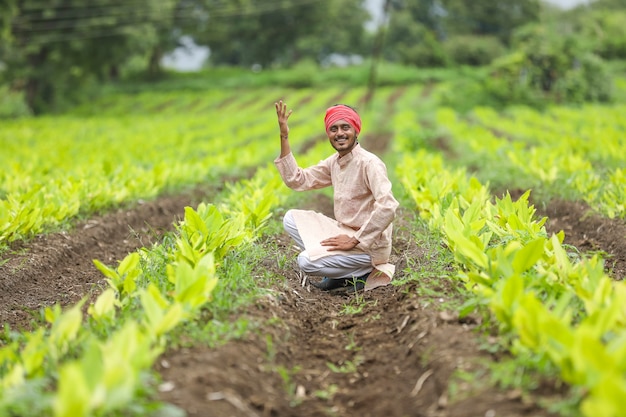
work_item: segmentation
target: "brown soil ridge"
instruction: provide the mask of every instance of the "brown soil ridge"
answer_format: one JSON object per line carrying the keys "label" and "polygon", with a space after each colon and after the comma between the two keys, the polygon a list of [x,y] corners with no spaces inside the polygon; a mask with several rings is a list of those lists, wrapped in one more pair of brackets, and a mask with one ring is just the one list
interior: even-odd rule
{"label": "brown soil ridge", "polygon": [[183,217],[185,206],[193,204],[200,192],[194,191],[172,196],[164,196],[151,201],[141,201],[130,207],[122,208],[76,223],[71,231],[40,235],[30,241],[14,243],[8,252],[2,254],[2,263],[0,267],[0,330],[8,326],[12,329],[28,329],[34,319],[40,319],[40,310],[44,307],[59,303],[63,306],[74,305],[82,298],[93,293],[98,293],[105,283],[105,278],[92,262],[96,259],[113,268],[127,255],[142,247],[147,247],[161,240],[163,234],[172,231],[175,223]]}
{"label": "brown soil ridge", "polygon": [[623,280],[626,276],[626,222],[620,218],[609,219],[593,211],[586,203],[557,200],[550,203],[545,209],[538,211],[541,215],[548,216],[547,229],[554,232],[563,230],[565,234],[565,243],[576,248],[582,253],[599,253],[605,261],[605,269],[610,276],[617,280]]}
{"label": "brown soil ridge", "polygon": [[[356,302],[300,287],[296,280],[290,280],[287,288],[257,304],[250,313],[254,318],[280,319],[280,325],[265,326],[261,331],[214,349],[203,346],[174,350],[163,355],[157,367],[166,386],[159,398],[183,409],[190,416],[329,416],[440,416],[471,417],[488,415],[507,416],[550,416],[536,404],[515,389],[501,391],[491,388],[486,374],[482,382],[460,384],[453,397],[448,389],[453,374],[458,371],[474,372],[478,358],[490,360],[479,348],[474,323],[463,323],[444,313],[438,313],[412,291],[415,284],[377,289],[362,296],[363,310],[354,314],[344,314],[345,305]],[[554,387],[548,387],[543,393],[555,394]],[[268,339],[273,343],[272,352],[268,352]]]}

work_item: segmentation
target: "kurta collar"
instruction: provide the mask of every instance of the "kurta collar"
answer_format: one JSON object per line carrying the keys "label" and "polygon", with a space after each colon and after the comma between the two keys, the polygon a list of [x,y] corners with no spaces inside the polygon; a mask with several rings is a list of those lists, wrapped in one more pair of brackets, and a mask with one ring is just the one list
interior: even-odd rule
{"label": "kurta collar", "polygon": [[358,142],[354,147],[349,153],[345,155],[340,157],[338,153],[337,155],[337,159],[338,165],[342,167],[348,164],[354,157],[355,153],[360,151],[360,145]]}

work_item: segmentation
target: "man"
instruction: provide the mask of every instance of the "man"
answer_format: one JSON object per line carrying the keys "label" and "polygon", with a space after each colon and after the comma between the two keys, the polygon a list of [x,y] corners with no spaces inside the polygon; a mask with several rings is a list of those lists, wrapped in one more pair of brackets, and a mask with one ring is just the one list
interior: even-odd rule
{"label": "man", "polygon": [[298,257],[298,266],[306,274],[325,277],[320,281],[310,283],[321,290],[348,293],[388,284],[391,280],[395,269],[389,262],[392,238],[392,225],[398,204],[392,193],[392,186],[388,178],[385,164],[375,155],[362,148],[358,142],[358,136],[361,131],[361,118],[354,109],[345,105],[334,105],[327,109],[324,121],[327,136],[336,153],[316,165],[304,169],[299,167],[290,149],[288,119],[292,112],[282,100],[275,104],[280,132],[281,150],[280,155],[274,162],[285,184],[292,189],[298,191],[312,190],[330,186],[334,188],[334,220],[314,211],[304,210],[289,210],[285,215],[283,221],[285,229],[303,250]]}

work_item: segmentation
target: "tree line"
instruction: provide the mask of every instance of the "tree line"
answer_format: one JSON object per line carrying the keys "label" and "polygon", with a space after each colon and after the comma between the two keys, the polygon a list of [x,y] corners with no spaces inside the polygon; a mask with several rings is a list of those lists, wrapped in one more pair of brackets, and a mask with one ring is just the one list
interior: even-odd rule
{"label": "tree line", "polygon": [[[162,72],[160,64],[164,55],[178,46],[182,36],[190,36],[196,43],[210,47],[209,64],[245,67],[286,68],[305,60],[321,63],[333,54],[355,54],[371,59],[378,58],[419,68],[494,65],[493,72],[500,81],[493,85],[494,90],[510,89],[514,82],[505,76],[510,73],[516,76],[529,64],[541,67],[526,72],[542,90],[577,88],[571,78],[586,78],[589,74],[568,73],[575,67],[597,72],[602,59],[626,59],[626,0],[597,0],[590,5],[570,11],[560,11],[539,0],[383,0],[384,23],[372,31],[364,24],[372,19],[362,0],[126,0],[0,0],[0,83],[22,92],[29,107],[37,114],[52,110],[79,97],[81,91],[115,80],[139,68],[146,78],[158,78]],[[570,78],[566,87],[557,85],[565,76]]]}

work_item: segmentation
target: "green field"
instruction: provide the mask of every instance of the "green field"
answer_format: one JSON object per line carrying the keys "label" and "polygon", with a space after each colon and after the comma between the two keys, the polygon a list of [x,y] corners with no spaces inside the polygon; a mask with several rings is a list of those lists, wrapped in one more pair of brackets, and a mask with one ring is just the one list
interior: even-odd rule
{"label": "green field", "polygon": [[[424,267],[419,259],[407,260],[393,285],[408,292],[416,282],[424,286],[418,298],[438,299],[434,275],[456,289],[449,303],[439,306],[462,317],[481,316],[477,333],[497,338],[494,347],[530,375],[540,375],[570,388],[560,410],[562,415],[621,416],[626,386],[626,290],[623,272],[609,268],[609,260],[624,259],[625,254],[602,247],[590,251],[564,244],[568,232],[550,233],[534,207],[548,206],[554,199],[586,204],[590,214],[622,226],[626,215],[626,102],[569,106],[525,107],[454,106],[455,79],[439,76],[435,82],[421,79],[379,87],[373,94],[365,86],[331,83],[323,87],[256,86],[219,79],[208,88],[209,80],[186,78],[154,88],[124,86],[62,114],[4,120],[0,128],[0,240],[4,265],[38,236],[73,231],[76,223],[128,206],[211,185],[216,192],[197,206],[185,208],[185,216],[162,241],[129,254],[123,259],[94,261],[106,282],[78,304],[42,308],[29,329],[13,329],[7,321],[0,339],[0,416],[32,416],[24,401],[37,397],[36,415],[73,416],[156,415],[148,378],[161,354],[184,345],[219,346],[252,330],[253,324],[225,319],[255,303],[287,278],[266,273],[260,286],[247,268],[278,249],[267,244],[281,234],[280,217],[285,210],[309,200],[285,188],[272,164],[280,149],[273,102],[283,99],[293,111],[290,121],[292,148],[301,166],[313,164],[331,153],[323,131],[322,117],[327,106],[339,102],[356,106],[363,120],[362,146],[380,151],[394,185],[394,193],[411,219],[402,223],[414,240],[438,248],[437,259]],[[271,258],[281,265],[290,261],[276,251]],[[617,79],[615,89],[623,96],[626,84]],[[520,391],[531,389],[517,380]],[[285,397],[297,395],[285,387]]]}

